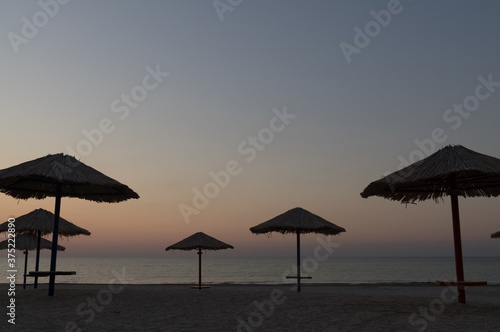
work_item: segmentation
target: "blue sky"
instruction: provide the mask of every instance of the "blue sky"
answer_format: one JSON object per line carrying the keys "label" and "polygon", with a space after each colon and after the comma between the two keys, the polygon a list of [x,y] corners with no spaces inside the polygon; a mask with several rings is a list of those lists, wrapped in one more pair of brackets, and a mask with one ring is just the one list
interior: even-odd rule
{"label": "blue sky", "polygon": [[[137,190],[142,199],[111,206],[73,200],[64,200],[62,216],[92,230],[93,238],[72,240],[76,253],[84,253],[88,247],[133,254],[127,244],[142,244],[144,256],[201,230],[220,239],[235,238],[235,255],[251,254],[258,247],[264,253],[285,252],[294,245],[294,239],[255,237],[247,229],[295,206],[301,206],[347,229],[338,239],[343,245],[341,255],[452,255],[450,203],[425,202],[408,208],[379,198],[361,199],[359,194],[371,181],[397,169],[402,162],[450,144],[461,144],[476,151],[499,157],[500,86],[480,87],[482,95],[488,94],[471,112],[455,113],[452,108],[474,95],[484,79],[500,83],[499,13],[500,5],[497,1],[248,1],[220,1],[233,9],[219,16],[212,1],[68,1],[11,1],[0,2],[0,56],[2,111],[1,169],[51,153],[78,151],[78,146],[91,148],[79,156],[81,160]],[[464,255],[498,255],[499,243],[489,239],[489,234],[499,230],[497,199],[469,199],[461,203]],[[192,205],[193,191],[212,181],[208,173],[223,170],[230,160],[237,160],[243,170],[187,224],[179,210],[179,204]],[[274,110],[285,110],[296,116],[248,163],[237,147],[269,126]],[[150,68],[167,74],[122,120],[111,104],[141,86]],[[18,202],[4,195],[0,200],[4,217],[24,214],[40,206],[52,210],[53,200]],[[368,44],[347,61],[340,43],[355,45],[356,26],[366,34],[366,26],[377,27]],[[114,129],[90,142],[83,132],[95,133],[103,119]],[[383,28],[371,12],[383,17],[389,8],[398,8]],[[26,22],[33,23],[40,19],[35,36],[25,37]],[[434,130],[440,130],[440,142],[431,141]],[[110,229],[122,229],[112,240],[108,237]],[[26,39],[15,47],[13,34]]]}

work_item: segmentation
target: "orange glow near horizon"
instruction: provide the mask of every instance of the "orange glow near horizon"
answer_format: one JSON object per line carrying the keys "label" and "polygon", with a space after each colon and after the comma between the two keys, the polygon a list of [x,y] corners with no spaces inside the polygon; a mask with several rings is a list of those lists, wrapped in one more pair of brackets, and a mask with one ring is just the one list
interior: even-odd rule
{"label": "orange glow near horizon", "polygon": [[[406,206],[379,198],[362,199],[355,193],[326,207],[325,202],[306,199],[307,205],[285,206],[279,199],[275,207],[259,199],[259,194],[236,190],[237,183],[232,193],[222,194],[188,224],[183,220],[172,194],[167,201],[161,198],[157,189],[130,186],[138,192],[141,198],[116,204],[98,203],[72,198],[62,198],[61,210],[62,217],[90,231],[93,235],[59,240],[67,249],[65,255],[100,257],[169,257],[164,248],[192,234],[201,231],[233,245],[235,249],[214,253],[218,256],[295,256],[296,235],[274,233],[268,236],[251,234],[249,228],[296,206],[301,206],[348,230],[329,240],[340,244],[333,256],[453,256],[450,204],[446,199],[442,203],[426,202]],[[495,199],[478,198],[474,199],[461,199],[462,239],[465,256],[498,256],[498,252],[491,250],[496,244],[488,236],[496,230],[496,219],[488,213],[479,213],[475,211],[490,211],[495,208]],[[5,219],[22,215],[38,208],[43,208],[52,212],[54,208],[54,199],[17,201],[2,194],[0,201]],[[322,235],[304,234],[301,238],[303,256],[312,253]],[[255,204],[244,204],[251,201]]]}

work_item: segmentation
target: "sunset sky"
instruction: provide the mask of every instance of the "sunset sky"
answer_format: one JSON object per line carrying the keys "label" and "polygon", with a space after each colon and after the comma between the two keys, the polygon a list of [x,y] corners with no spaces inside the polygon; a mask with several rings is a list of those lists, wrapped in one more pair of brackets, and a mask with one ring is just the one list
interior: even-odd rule
{"label": "sunset sky", "polygon": [[[63,197],[60,216],[90,231],[92,236],[61,241],[67,248],[64,256],[168,256],[164,248],[200,230],[236,247],[217,255],[246,256],[295,255],[295,236],[253,235],[248,229],[298,205],[348,230],[332,239],[340,244],[334,256],[453,256],[450,202],[424,202],[408,206],[376,197],[364,199],[358,194],[370,183],[449,144],[458,144],[488,155],[500,157],[500,26],[498,1],[381,0],[377,1],[225,1],[76,1],[61,0],[21,1],[0,1],[0,77],[1,113],[0,170],[55,152],[69,154],[135,190],[141,199],[110,205]],[[499,198],[460,199],[464,256],[500,256],[500,240],[490,240],[490,234],[500,230]],[[40,208],[54,211],[54,199],[18,201],[2,193],[0,200],[2,222]],[[303,235],[303,256],[318,246],[316,234]],[[203,200],[198,192],[212,196]]]}

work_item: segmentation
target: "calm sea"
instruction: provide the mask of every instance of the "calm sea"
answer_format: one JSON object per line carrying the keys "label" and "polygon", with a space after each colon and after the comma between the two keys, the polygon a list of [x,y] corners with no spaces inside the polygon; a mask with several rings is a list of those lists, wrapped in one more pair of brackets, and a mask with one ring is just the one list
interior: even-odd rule
{"label": "calm sea", "polygon": [[[304,283],[335,283],[348,284],[371,283],[433,283],[437,280],[456,280],[454,257],[397,257],[387,258],[331,257],[323,262],[303,259],[302,274],[312,276],[312,280],[305,280]],[[108,283],[114,278],[113,270],[120,272],[124,271],[133,284],[187,284],[196,283],[198,279],[198,255],[193,251],[193,257],[181,257],[169,256],[161,258],[80,258],[58,257],[57,270],[70,270],[78,272],[75,276],[59,276],[56,281],[63,283]],[[295,274],[296,257],[258,258],[212,257],[208,254],[203,256],[202,277],[203,283],[210,284],[218,283],[239,284],[283,284],[283,276]],[[500,284],[500,257],[465,257],[464,262],[465,280],[484,280],[491,284]],[[24,255],[17,257],[18,283],[22,278]],[[42,257],[40,270],[48,270],[50,263],[48,257]],[[30,253],[28,271],[34,270],[34,255]],[[1,259],[0,268],[6,273],[6,259]],[[296,280],[288,279],[285,283],[294,283]]]}

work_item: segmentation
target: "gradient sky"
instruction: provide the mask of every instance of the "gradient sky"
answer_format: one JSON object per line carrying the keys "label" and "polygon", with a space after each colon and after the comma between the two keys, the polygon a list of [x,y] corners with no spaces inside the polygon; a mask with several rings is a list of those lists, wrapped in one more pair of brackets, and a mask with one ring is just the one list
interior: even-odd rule
{"label": "gradient sky", "polygon": [[[66,256],[166,256],[164,248],[200,230],[236,247],[217,255],[250,256],[295,255],[295,236],[253,235],[248,229],[298,205],[345,228],[347,232],[334,238],[340,245],[333,254],[340,256],[453,256],[453,246],[450,203],[430,201],[408,206],[376,197],[362,199],[359,193],[371,182],[448,144],[459,144],[485,154],[500,157],[500,89],[499,2],[495,1],[324,1],[231,1],[219,1],[219,14],[211,1],[72,1],[55,6],[53,1],[0,1],[0,86],[2,121],[0,170],[48,154],[65,152],[134,189],[142,198],[117,204],[102,204],[69,198],[62,199],[61,216],[91,231],[93,236],[61,241],[67,247]],[[500,230],[498,198],[460,199],[464,256],[500,256],[500,241],[490,240],[490,234]],[[187,225],[179,210],[179,204],[193,205],[194,189],[202,190],[212,180],[209,173],[223,171],[232,160],[239,164],[238,172]],[[19,216],[41,207],[53,212],[54,199],[20,201],[0,194],[2,218]],[[303,235],[303,256],[317,247],[317,234]],[[285,125],[273,119],[283,109],[296,116]],[[151,70],[163,72],[157,81],[146,78],[149,91],[140,86]],[[251,137],[260,134],[267,143],[251,149]],[[454,107],[468,101],[470,111]],[[107,133],[95,134],[104,121]],[[271,123],[280,128],[269,136]],[[432,140],[434,130],[440,131],[439,139]],[[133,91],[137,99],[125,102]],[[83,132],[92,133],[94,144]],[[494,82],[485,88],[484,80]]]}

